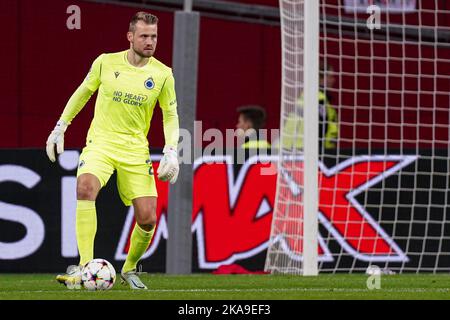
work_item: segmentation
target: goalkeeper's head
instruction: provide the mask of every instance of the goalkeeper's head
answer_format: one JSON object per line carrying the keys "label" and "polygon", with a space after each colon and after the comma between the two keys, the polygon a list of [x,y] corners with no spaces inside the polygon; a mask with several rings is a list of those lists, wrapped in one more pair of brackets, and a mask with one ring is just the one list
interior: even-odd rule
{"label": "goalkeeper's head", "polygon": [[153,56],[155,52],[157,44],[158,20],[156,16],[149,13],[143,12],[137,12],[132,18],[129,25],[129,30],[127,34],[127,38],[130,43],[130,49],[134,51],[138,55],[144,58],[149,58]]}

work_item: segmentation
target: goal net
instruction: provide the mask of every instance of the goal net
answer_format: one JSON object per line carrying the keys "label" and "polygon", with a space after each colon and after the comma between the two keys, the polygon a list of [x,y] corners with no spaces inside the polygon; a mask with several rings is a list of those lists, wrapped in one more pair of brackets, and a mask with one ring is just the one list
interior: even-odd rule
{"label": "goal net", "polygon": [[[376,265],[387,272],[450,272],[450,177],[449,147],[450,135],[450,2],[435,0],[400,0],[396,1],[352,0],[280,0],[282,43],[282,93],[277,192],[265,269],[270,272],[307,274],[311,265],[317,265],[319,272],[361,272],[371,265]],[[320,16],[314,23],[320,28],[318,37],[317,64],[307,49],[315,41],[307,31],[311,23],[311,13],[306,10],[307,3],[318,3]],[[317,180],[317,193],[311,192],[311,176]],[[309,102],[312,95],[308,90],[317,91],[315,103]],[[319,130],[315,141],[311,123]],[[312,246],[316,254],[307,253]]]}

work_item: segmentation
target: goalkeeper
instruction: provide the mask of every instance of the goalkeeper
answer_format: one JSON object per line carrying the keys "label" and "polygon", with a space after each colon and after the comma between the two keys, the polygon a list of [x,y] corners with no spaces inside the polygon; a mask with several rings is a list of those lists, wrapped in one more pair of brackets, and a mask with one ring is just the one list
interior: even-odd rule
{"label": "goalkeeper", "polygon": [[149,151],[147,137],[154,108],[157,101],[162,110],[165,141],[164,154],[157,172],[159,180],[175,183],[179,170],[177,147],[179,136],[179,125],[174,80],[171,69],[153,57],[157,43],[158,18],[150,13],[138,12],[131,20],[127,37],[131,49],[121,52],[101,55],[94,61],[91,69],[86,78],[69,100],[59,120],[47,140],[47,154],[51,162],[55,161],[55,146],[58,154],[64,151],[64,133],[75,117],[85,105],[94,92],[98,90],[94,116],[87,134],[86,144],[80,156],[77,177],[76,235],[80,258],[79,265],[68,267],[66,274],[57,276],[58,282],[80,288],[81,281],[81,267],[94,257],[94,241],[97,225],[95,201],[100,190],[106,183],[115,170],[117,171],[117,185],[120,196],[126,206],[133,205],[136,223],[131,235],[129,251],[121,272],[122,281],[129,284],[132,289],[148,289],[140,279],[136,271],[137,263],[148,247],[154,233],[156,222],[157,193]]}

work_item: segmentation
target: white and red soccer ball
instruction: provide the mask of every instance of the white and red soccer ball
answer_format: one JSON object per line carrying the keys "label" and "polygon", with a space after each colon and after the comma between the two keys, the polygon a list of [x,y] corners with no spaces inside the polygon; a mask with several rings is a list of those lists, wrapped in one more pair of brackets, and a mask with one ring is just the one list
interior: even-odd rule
{"label": "white and red soccer ball", "polygon": [[108,290],[112,288],[115,282],[116,278],[116,272],[114,268],[111,263],[104,259],[93,259],[83,266],[82,270],[81,279],[83,285],[85,289],[92,291],[97,290]]}

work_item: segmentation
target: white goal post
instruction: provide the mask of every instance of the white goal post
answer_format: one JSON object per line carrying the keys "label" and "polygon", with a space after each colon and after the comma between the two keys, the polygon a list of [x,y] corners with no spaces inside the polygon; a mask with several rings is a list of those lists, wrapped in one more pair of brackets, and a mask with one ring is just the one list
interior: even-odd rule
{"label": "white goal post", "polygon": [[[303,255],[303,275],[308,276],[313,276],[318,274],[318,248],[317,244],[318,232],[318,152],[318,123],[319,113],[318,108],[304,108],[304,173],[304,188],[303,197],[309,200],[304,202]],[[304,49],[303,56],[304,76],[303,91],[304,105],[312,105],[317,104],[318,99],[319,75],[319,0],[304,1]]]}

